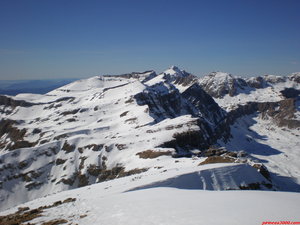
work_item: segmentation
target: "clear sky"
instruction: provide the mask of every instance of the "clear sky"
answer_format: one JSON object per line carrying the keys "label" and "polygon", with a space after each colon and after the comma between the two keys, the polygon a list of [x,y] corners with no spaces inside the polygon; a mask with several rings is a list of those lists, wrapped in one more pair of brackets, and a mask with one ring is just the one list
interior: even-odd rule
{"label": "clear sky", "polygon": [[0,79],[20,79],[86,77],[103,74],[116,74],[153,69],[160,73],[171,65],[176,65],[185,70],[201,76],[213,71],[222,71],[231,73],[235,75],[248,76],[270,74],[284,75],[300,71],[300,0],[119,0],[0,0]]}

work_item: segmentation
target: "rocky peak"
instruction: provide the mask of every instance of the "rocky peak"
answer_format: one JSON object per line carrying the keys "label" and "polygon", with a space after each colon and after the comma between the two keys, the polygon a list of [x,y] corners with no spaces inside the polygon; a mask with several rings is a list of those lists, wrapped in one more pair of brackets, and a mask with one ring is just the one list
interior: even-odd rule
{"label": "rocky peak", "polygon": [[182,77],[184,77],[190,75],[190,74],[185,71],[180,69],[176,66],[172,66],[168,69],[166,70],[161,74],[166,74],[164,75],[169,76],[173,78]]}
{"label": "rocky peak", "polygon": [[142,92],[137,94],[135,97],[137,99],[137,103],[143,105],[147,104],[149,108],[152,115],[155,115],[155,120],[160,121],[167,118],[173,118],[182,115],[186,114],[190,114],[195,117],[203,117],[212,124],[218,124],[221,119],[225,117],[225,112],[218,105],[211,96],[206,93],[200,86],[199,84],[195,83],[189,86],[186,90],[181,93],[179,91],[174,84],[167,79],[169,78],[165,78],[164,82],[156,83],[153,85],[149,86]]}
{"label": "rocky peak", "polygon": [[288,76],[288,80],[289,78],[290,80],[295,82],[300,83],[300,72],[295,72],[297,73],[292,73],[292,74]]}
{"label": "rocky peak", "polygon": [[264,77],[263,77],[265,81],[269,83],[274,84],[282,82],[285,82],[286,81],[286,77],[274,75],[264,75]]}
{"label": "rocky peak", "polygon": [[207,93],[216,98],[221,98],[228,94],[231,96],[233,96],[237,94],[237,90],[240,89],[244,89],[244,87],[248,85],[246,83],[242,78],[236,77],[228,73],[220,72],[213,72],[199,79],[199,83],[200,85]]}
{"label": "rocky peak", "polygon": [[259,76],[255,77],[247,78],[246,80],[247,84],[252,88],[254,88],[258,89],[266,87],[267,85],[263,77]]}
{"label": "rocky peak", "polygon": [[169,69],[171,69],[175,71],[180,71],[178,67],[173,65],[172,66],[171,65]]}
{"label": "rocky peak", "polygon": [[251,77],[246,79],[247,84],[252,88],[260,89],[263,88],[274,85],[284,82],[288,79],[287,78],[283,76],[271,75],[265,75],[263,76]]}

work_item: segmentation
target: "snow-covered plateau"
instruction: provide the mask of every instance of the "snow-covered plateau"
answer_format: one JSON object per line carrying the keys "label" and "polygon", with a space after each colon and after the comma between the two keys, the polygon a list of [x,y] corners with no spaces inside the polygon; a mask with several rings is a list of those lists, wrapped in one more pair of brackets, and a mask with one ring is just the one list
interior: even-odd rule
{"label": "snow-covered plateau", "polygon": [[174,66],[159,75],[152,71],[119,75],[107,75],[76,81],[45,94],[20,94],[16,96],[0,95],[0,224],[177,224],[261,224],[266,221],[300,221],[300,140],[300,72],[286,77],[268,75],[244,79],[221,71],[199,78]]}

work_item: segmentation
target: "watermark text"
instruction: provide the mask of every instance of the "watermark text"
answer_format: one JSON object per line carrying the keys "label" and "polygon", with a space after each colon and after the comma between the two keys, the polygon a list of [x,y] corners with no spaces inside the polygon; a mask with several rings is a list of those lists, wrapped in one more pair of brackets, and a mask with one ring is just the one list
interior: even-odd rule
{"label": "watermark text", "polygon": [[300,222],[290,221],[265,221],[261,223],[263,224],[261,225],[274,224],[281,224],[279,225],[286,224],[291,224],[289,225],[299,224],[300,225]]}

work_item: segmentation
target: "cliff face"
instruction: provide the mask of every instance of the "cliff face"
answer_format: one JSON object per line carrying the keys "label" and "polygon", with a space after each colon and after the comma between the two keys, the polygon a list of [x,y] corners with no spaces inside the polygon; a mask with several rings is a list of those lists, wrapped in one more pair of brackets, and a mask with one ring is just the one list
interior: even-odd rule
{"label": "cliff face", "polygon": [[295,113],[297,112],[296,103],[296,99],[291,98],[287,99],[277,102],[266,102],[262,103],[258,102],[250,102],[244,105],[240,105],[235,109],[228,113],[228,121],[232,124],[239,118],[243,116],[252,114],[258,112],[263,119],[268,119],[273,121],[280,127],[287,127],[293,129],[300,127],[300,121],[296,118]]}
{"label": "cliff face", "polygon": [[233,96],[237,94],[238,94],[239,90],[245,90],[243,89],[247,87],[247,84],[245,80],[241,78],[232,76],[231,74],[220,72],[213,72],[208,75],[201,78],[199,78],[199,83],[202,88],[210,95],[215,98],[221,98],[226,95]]}

